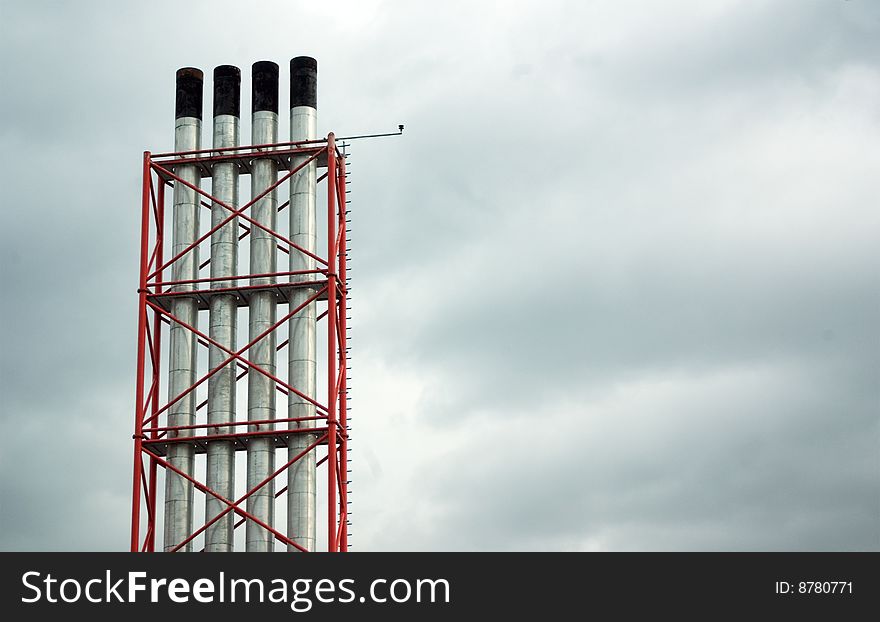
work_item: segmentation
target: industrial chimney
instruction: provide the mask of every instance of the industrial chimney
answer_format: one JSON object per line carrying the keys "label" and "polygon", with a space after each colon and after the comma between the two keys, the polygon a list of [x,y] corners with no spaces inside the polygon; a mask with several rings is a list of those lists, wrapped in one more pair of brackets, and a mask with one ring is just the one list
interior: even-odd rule
{"label": "industrial chimney", "polygon": [[[211,235],[210,272],[212,289],[224,290],[210,298],[209,319],[209,337],[227,350],[236,350],[237,296],[231,291],[236,281],[227,279],[238,274],[238,219],[234,217],[224,224],[231,212],[223,204],[237,209],[239,174],[238,165],[233,162],[218,162],[212,166],[212,194],[217,200],[211,206],[211,227],[218,229]],[[241,72],[236,66],[222,65],[214,69],[213,130],[213,148],[215,153],[222,154],[225,149],[239,147],[240,99]],[[234,362],[223,364],[227,357],[220,347],[211,344],[209,348],[209,369],[222,368],[208,379],[207,416],[209,425],[208,434],[227,435],[232,428],[220,424],[236,421],[236,370]],[[229,500],[234,498],[235,448],[230,440],[213,440],[207,443],[207,486]],[[220,520],[207,529],[205,550],[209,552],[233,551],[233,515],[227,512]],[[222,512],[225,506],[218,498],[208,495],[206,499],[206,518],[210,520]]]}
{"label": "industrial chimney", "polygon": [[[172,427],[189,426],[195,423],[195,392],[185,393],[196,381],[197,343],[195,334],[177,322],[172,322],[170,330],[169,377],[169,398],[168,425]],[[203,74],[199,69],[183,68],[176,73],[176,91],[174,150],[178,152],[199,150],[201,145],[201,127],[203,96]],[[200,185],[201,176],[196,166],[182,163],[174,168],[174,172],[183,182],[174,183],[172,217],[172,255],[177,256],[196,241],[199,234],[199,198],[194,188]],[[193,513],[193,484],[175,472],[168,472],[165,481],[165,522],[164,545],[166,550],[173,548],[192,531]],[[199,278],[198,246],[176,260],[171,266],[172,281],[189,281]],[[167,459],[170,464],[186,474],[192,475],[194,466],[194,447],[187,443],[176,443],[168,447]],[[193,327],[198,327],[198,309],[196,299],[189,297],[177,297],[172,302],[172,315]],[[184,292],[195,288],[193,284],[172,285],[172,291]],[[192,431],[185,428],[170,432],[176,437],[190,436]]]}
{"label": "industrial chimney", "polygon": [[[312,550],[315,542],[316,510],[316,451],[311,451],[288,471],[288,535]],[[315,140],[317,133],[317,62],[311,57],[295,57],[290,62],[290,136],[291,142]],[[289,321],[289,380],[309,397],[314,398],[316,394],[316,304],[312,303]],[[291,241],[314,254],[317,249],[316,205],[316,163],[313,161],[292,177],[290,185],[290,225]],[[314,428],[316,410],[314,404],[291,392],[288,396],[288,418],[307,418],[297,424],[302,428]],[[302,252],[291,252],[289,262],[291,272],[315,269],[315,260]],[[291,456],[301,452],[316,440],[313,434],[296,436],[289,452]],[[297,288],[292,293],[291,305],[298,305],[315,295],[315,290],[310,288]],[[291,169],[304,163],[308,159],[305,155],[291,158]]]}

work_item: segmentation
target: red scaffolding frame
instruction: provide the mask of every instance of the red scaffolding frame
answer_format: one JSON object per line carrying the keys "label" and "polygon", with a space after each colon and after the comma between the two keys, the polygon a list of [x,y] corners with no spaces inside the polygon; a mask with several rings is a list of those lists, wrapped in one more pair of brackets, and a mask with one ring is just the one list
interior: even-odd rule
{"label": "red scaffolding frame", "polygon": [[[303,545],[243,509],[247,499],[269,481],[280,476],[312,449],[326,448],[326,455],[316,460],[319,466],[326,464],[328,551],[347,552],[347,473],[348,453],[347,416],[347,351],[346,174],[345,160],[331,132],[327,139],[158,154],[144,153],[143,167],[136,393],[131,528],[131,551],[154,551],[157,532],[157,484],[160,467],[174,472],[192,483],[195,489],[224,503],[225,509],[190,534],[173,550],[178,551],[231,511],[239,517],[235,529],[250,519],[269,531],[276,540],[305,552]],[[292,392],[316,406],[315,418],[282,418],[264,421],[233,421],[209,426],[231,428],[228,434],[208,434],[208,423],[185,426],[160,426],[161,418],[175,402],[194,391],[212,375],[234,361],[239,370],[239,380],[249,373],[259,373],[273,380],[279,393]],[[169,444],[190,443],[197,454],[206,452],[208,441],[231,441],[237,452],[245,450],[251,437],[273,438],[276,449],[287,447],[289,439],[298,434],[312,434],[316,439],[309,447],[287,461],[262,482],[235,500],[227,499],[189,474],[184,473],[163,459]],[[163,282],[163,273],[175,262],[237,216],[243,239],[255,226],[277,239],[280,252],[303,252],[315,260],[317,269]],[[312,398],[247,359],[248,349],[313,301],[326,301],[326,309],[316,317],[327,322],[326,364],[327,370],[326,403]],[[317,179],[327,183],[326,257],[313,254],[247,215],[248,208],[314,161],[327,171]],[[172,314],[172,298],[183,297],[195,299],[200,310],[207,310],[211,296],[235,294],[240,307],[248,304],[251,293],[270,290],[287,310],[270,329],[234,352]],[[172,322],[193,333],[203,347],[215,346],[228,357],[180,394],[164,402],[160,395],[161,373],[161,338],[164,326]],[[242,173],[250,173],[250,161],[258,158],[275,160],[281,173],[277,182],[238,209],[174,174],[177,165],[195,166],[203,177],[210,177],[214,163],[235,162]],[[164,258],[165,224],[165,190],[177,182],[192,189],[203,197],[203,206],[222,205],[230,214],[174,257]],[[310,287],[317,293],[292,310],[288,294],[296,287]],[[243,285],[220,289],[208,288],[214,280],[239,282]],[[273,277],[270,285],[247,285],[251,278]],[[292,168],[291,160],[305,155],[305,161]],[[169,291],[180,284],[193,287],[185,291]],[[314,420],[306,427],[297,427],[307,419]],[[276,492],[276,498],[285,492],[286,487]],[[207,404],[203,401],[197,408],[197,413]]]}

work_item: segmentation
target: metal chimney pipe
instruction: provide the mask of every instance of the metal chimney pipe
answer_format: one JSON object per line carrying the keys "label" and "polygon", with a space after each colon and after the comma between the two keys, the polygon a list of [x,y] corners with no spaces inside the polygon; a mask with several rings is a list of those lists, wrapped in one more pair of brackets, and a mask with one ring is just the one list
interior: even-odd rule
{"label": "metal chimney pipe", "polygon": [[[288,536],[308,550],[315,550],[316,516],[316,452],[312,450],[288,469]],[[314,301],[289,320],[289,383],[314,400],[316,393],[316,305]],[[317,61],[310,57],[297,57],[290,60],[291,82],[290,141],[314,140],[317,135]],[[293,242],[312,253],[317,253],[316,207],[317,165],[314,161],[292,177],[290,185],[290,237]],[[288,417],[315,417],[315,406],[291,392],[288,397]],[[289,259],[289,271],[315,270],[315,260],[291,248]],[[292,457],[302,451],[317,439],[311,434],[297,434],[290,444],[288,456]],[[289,301],[293,308],[301,304],[316,292],[311,288],[294,288]],[[314,428],[317,424],[316,420],[306,420],[297,425],[303,428]],[[292,157],[291,168],[301,164],[307,156]],[[295,547],[288,545],[288,551],[297,551]]]}
{"label": "metal chimney pipe", "polygon": [[[240,100],[241,73],[239,68],[222,64],[214,69],[213,138],[213,150],[239,146]],[[233,422],[236,417],[236,367],[234,361],[225,366],[208,380],[207,420],[209,425]],[[235,461],[232,441],[221,440],[208,442],[206,486],[228,499],[234,499],[234,481]],[[211,278],[236,276],[238,259],[238,219],[234,218],[211,235]],[[210,300],[209,337],[232,351],[236,351],[237,300],[234,294],[213,295]],[[212,196],[234,208],[238,206],[238,189],[239,173],[237,164],[231,162],[215,163],[212,172]],[[231,552],[234,547],[233,538],[234,514],[230,511],[205,531],[205,550],[209,552]],[[206,495],[206,520],[213,518],[227,506],[213,495]],[[227,357],[226,353],[212,344],[209,349],[209,370],[218,367]],[[212,228],[229,216],[229,210],[216,202],[211,209]],[[207,429],[209,434],[227,434],[233,431],[233,427],[218,425]],[[236,281],[219,280],[211,282],[211,289],[235,287]]]}
{"label": "metal chimney pipe", "polygon": [[[278,95],[279,67],[275,62],[259,61],[252,66],[252,144],[269,144],[278,142]],[[276,384],[264,375],[251,371],[248,375],[248,421],[276,419]],[[247,451],[247,490],[251,489],[269,476],[275,469],[275,446],[270,438],[254,438],[249,443]],[[267,274],[277,272],[276,239],[260,227],[252,226],[250,237],[250,274]],[[256,338],[276,322],[276,300],[274,292],[254,292],[249,301],[249,342]],[[247,511],[272,527],[274,518],[274,482],[269,482],[247,499]],[[248,359],[274,376],[276,375],[276,331],[272,331],[249,350]],[[267,158],[254,160],[251,164],[252,172],[252,197],[256,197],[277,181],[277,163]],[[277,192],[273,190],[251,207],[254,220],[274,231],[277,229]],[[248,519],[246,526],[246,550],[250,552],[274,551],[274,535]],[[271,277],[250,279],[252,285],[272,284],[276,280]],[[267,430],[266,423],[249,426],[249,431]]]}
{"label": "metal chimney pipe", "polygon": [[[176,94],[174,151],[200,150],[201,125],[203,96],[203,73],[196,68],[181,68],[176,75]],[[193,484],[170,470],[166,470],[164,546],[166,551],[175,547],[192,532],[193,514]],[[197,338],[193,333],[179,324],[172,321],[170,330],[169,381],[169,401],[196,383]],[[199,196],[194,190],[175,181],[173,193],[172,257],[177,255],[196,240],[199,233]],[[172,405],[168,412],[168,426],[185,426],[195,424],[196,401],[195,390]],[[182,472],[192,476],[194,464],[194,447],[184,443],[173,443],[168,446],[167,461]],[[198,279],[198,247],[173,262],[171,276],[172,281]],[[198,317],[197,301],[193,298],[175,298],[171,310],[173,315],[193,327],[197,327]],[[200,185],[200,175],[195,165],[180,165],[175,168],[175,175],[196,187]],[[170,437],[192,436],[192,430],[170,431]],[[193,285],[176,286],[172,291],[187,291],[193,289]],[[189,542],[183,549],[191,552],[193,546]]]}

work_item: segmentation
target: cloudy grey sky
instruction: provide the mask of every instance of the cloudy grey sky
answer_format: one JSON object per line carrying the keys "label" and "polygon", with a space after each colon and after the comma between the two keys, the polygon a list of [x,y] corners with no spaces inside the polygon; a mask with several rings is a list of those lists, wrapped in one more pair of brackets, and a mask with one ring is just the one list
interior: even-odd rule
{"label": "cloudy grey sky", "polygon": [[238,64],[248,98],[250,63],[308,54],[319,60],[320,133],[351,134],[407,127],[404,138],[355,144],[352,157],[354,210],[353,550],[880,550],[880,130],[880,4],[867,0],[411,2],[261,2],[257,11],[240,2],[0,2],[0,170],[3,225],[0,229],[0,549],[127,549],[135,347],[140,152],[171,149],[175,69]]}

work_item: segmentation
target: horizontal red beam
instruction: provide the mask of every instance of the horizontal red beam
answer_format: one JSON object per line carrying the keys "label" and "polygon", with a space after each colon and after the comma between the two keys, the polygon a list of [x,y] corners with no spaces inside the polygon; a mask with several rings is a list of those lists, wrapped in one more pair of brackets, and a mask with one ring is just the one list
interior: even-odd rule
{"label": "horizontal red beam", "polygon": [[[271,278],[287,276],[296,276],[312,274],[326,274],[326,270],[317,269],[306,270],[253,274],[248,274],[232,276],[206,277],[195,279],[191,279],[171,281],[164,281],[160,283],[150,282],[146,284],[148,288],[160,286],[170,288],[180,285],[201,283],[223,281],[232,281],[248,279],[267,278]],[[288,285],[288,283],[277,283],[277,285]]]}
{"label": "horizontal red beam", "polygon": [[289,434],[313,434],[322,433],[327,431],[327,427],[318,427],[314,428],[301,428],[282,430],[272,430],[209,435],[191,436],[181,436],[174,438],[150,439],[142,439],[143,446],[149,446],[182,443],[197,443],[211,441],[248,439],[255,438],[277,436],[281,436]]}
{"label": "horizontal red beam", "polygon": [[[223,156],[222,152],[230,154],[249,150],[257,152],[256,155],[265,155],[267,151],[273,154],[284,154],[292,152],[312,151],[326,149],[327,138],[310,140],[252,145],[245,145],[241,146],[195,150],[175,152],[167,152],[151,155],[152,160],[162,159],[167,164],[167,158],[189,155],[195,156],[216,153]],[[195,157],[186,159],[185,163],[200,162],[202,158]],[[311,147],[288,149],[279,149],[279,147],[294,147],[292,146],[315,145]]]}
{"label": "horizontal red beam", "polygon": [[208,423],[180,426],[172,426],[149,428],[150,431],[161,432],[195,429],[241,426],[280,423],[300,422],[314,420],[325,420],[327,415],[318,415],[310,417],[304,417],[277,419],[269,419],[249,421],[238,421],[207,424]]}

